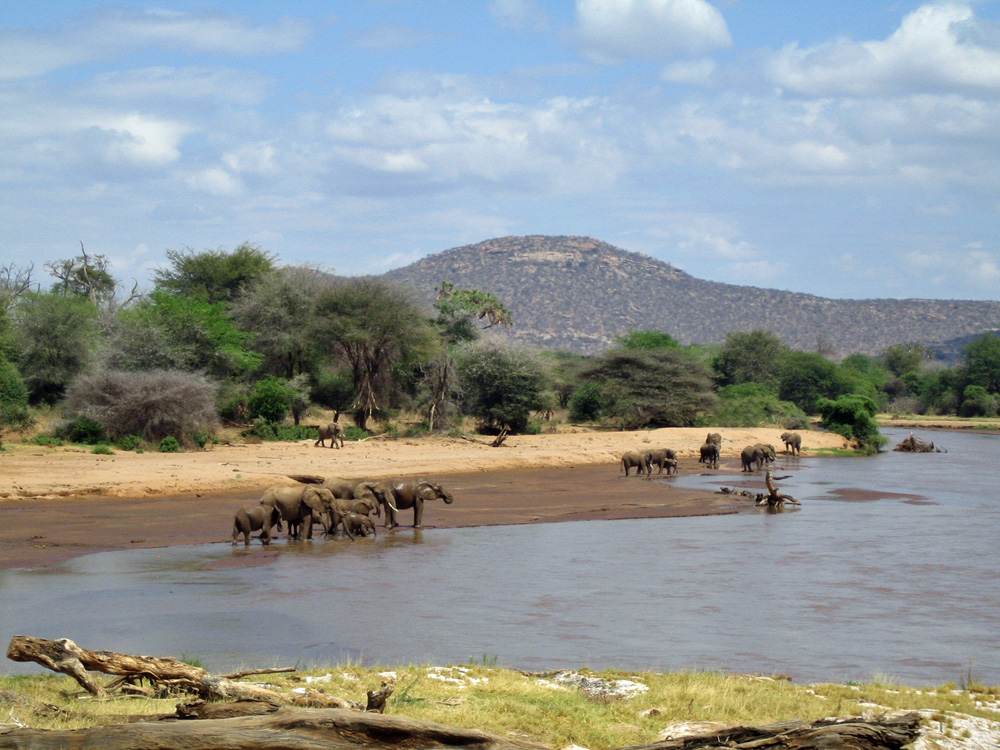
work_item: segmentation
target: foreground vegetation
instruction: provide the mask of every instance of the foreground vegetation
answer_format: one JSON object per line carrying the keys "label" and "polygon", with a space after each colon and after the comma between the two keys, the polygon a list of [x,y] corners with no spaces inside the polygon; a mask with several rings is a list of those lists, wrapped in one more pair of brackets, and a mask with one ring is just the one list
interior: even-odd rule
{"label": "foreground vegetation", "polygon": [[132,290],[127,296],[105,257],[86,254],[44,264],[54,282],[44,291],[33,268],[0,267],[0,430],[28,428],[44,408],[61,414],[49,437],[96,445],[104,441],[123,449],[203,447],[220,424],[231,424],[264,439],[302,439],[301,423],[311,406],[350,415],[358,431],[392,429],[401,413],[418,413],[423,432],[441,432],[471,418],[479,431],[491,434],[537,431],[561,409],[574,421],[621,429],[679,426],[804,428],[809,415],[820,414],[823,425],[871,452],[881,447],[875,413],[995,416],[1000,408],[1000,337],[989,332],[967,344],[960,362],[949,367],[921,346],[901,343],[874,357],[855,353],[837,362],[825,351],[794,351],[770,331],[733,331],[720,346],[683,345],[663,331],[623,331],[614,346],[594,358],[556,351],[531,351],[511,345],[502,331],[516,324],[503,302],[486,291],[456,288],[446,279],[439,280],[433,307],[412,290],[375,278],[342,278],[311,267],[279,267],[272,255],[249,243],[228,251],[168,251],[149,291]]}
{"label": "foreground vegetation", "polygon": [[[298,688],[356,701],[387,679],[394,679],[395,691],[388,704],[386,713],[538,741],[555,748],[575,744],[595,750],[654,742],[665,727],[678,722],[713,721],[731,725],[761,725],[784,720],[858,715],[886,709],[930,709],[941,713],[934,720],[946,729],[950,720],[943,712],[956,712],[996,720],[1000,689],[970,684],[918,689],[899,686],[884,677],[852,685],[819,684],[801,687],[781,678],[699,672],[662,674],[609,671],[581,673],[604,681],[611,688],[618,687],[626,697],[590,694],[556,674],[528,674],[487,665],[474,663],[450,667],[410,666],[388,670],[346,665],[289,674],[256,677],[282,690]],[[80,697],[78,684],[66,676],[42,675],[0,677],[1,723],[39,728],[66,729],[127,721],[129,717],[171,714],[182,697],[110,699]]]}

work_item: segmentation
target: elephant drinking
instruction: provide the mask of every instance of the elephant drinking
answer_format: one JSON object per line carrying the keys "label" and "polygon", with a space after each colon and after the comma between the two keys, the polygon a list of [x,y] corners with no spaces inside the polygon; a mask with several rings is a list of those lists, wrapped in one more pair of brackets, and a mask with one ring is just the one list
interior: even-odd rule
{"label": "elephant drinking", "polygon": [[437,483],[420,479],[395,482],[391,484],[384,501],[385,511],[385,527],[391,529],[398,525],[397,516],[400,511],[413,508],[414,514],[414,528],[421,528],[424,502],[428,500],[442,499],[446,504],[452,504],[453,496]]}

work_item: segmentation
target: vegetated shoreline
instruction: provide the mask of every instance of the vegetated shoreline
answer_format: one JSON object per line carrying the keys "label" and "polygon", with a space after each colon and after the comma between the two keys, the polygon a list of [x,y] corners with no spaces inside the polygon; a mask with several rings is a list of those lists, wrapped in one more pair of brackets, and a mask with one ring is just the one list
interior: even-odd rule
{"label": "vegetated shoreline", "polygon": [[[708,471],[697,461],[708,427],[615,432],[575,428],[551,434],[510,436],[500,448],[490,447],[488,438],[431,437],[351,441],[342,449],[319,448],[310,441],[278,443],[234,442],[188,453],[125,452],[99,456],[80,446],[48,447],[8,441],[0,457],[0,512],[17,521],[0,525],[0,569],[46,567],[82,555],[109,550],[229,541],[233,514],[239,507],[256,504],[266,486],[295,483],[295,476],[383,478],[420,476],[442,480],[456,498],[454,505],[430,504],[424,526],[437,528],[581,520],[682,516],[738,512],[734,498],[672,488],[668,481],[624,480],[619,460],[623,451],[669,447],[678,451],[682,473]],[[717,473],[763,488],[763,477],[742,474],[738,455],[744,446],[763,441],[783,450],[779,428],[723,428],[723,458]],[[830,433],[803,430],[804,454],[845,447],[844,438]]]}

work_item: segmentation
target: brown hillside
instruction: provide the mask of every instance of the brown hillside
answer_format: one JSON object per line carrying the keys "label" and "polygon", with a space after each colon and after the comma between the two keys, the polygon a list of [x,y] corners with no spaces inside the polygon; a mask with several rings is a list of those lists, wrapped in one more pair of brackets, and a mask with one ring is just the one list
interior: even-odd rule
{"label": "brown hillside", "polygon": [[834,300],[805,294],[699,280],[664,262],[586,237],[525,236],[499,238],[447,250],[386,274],[386,278],[414,286],[430,299],[441,280],[451,280],[457,287],[473,287],[496,294],[511,309],[514,322],[513,337],[532,345],[590,353],[600,352],[627,330],[659,329],[685,343],[718,343],[731,331],[769,329],[797,350],[814,350],[821,341],[841,355],[857,352],[876,354],[897,343],[920,343],[954,355],[952,340],[1000,329],[1000,302],[910,299]]}

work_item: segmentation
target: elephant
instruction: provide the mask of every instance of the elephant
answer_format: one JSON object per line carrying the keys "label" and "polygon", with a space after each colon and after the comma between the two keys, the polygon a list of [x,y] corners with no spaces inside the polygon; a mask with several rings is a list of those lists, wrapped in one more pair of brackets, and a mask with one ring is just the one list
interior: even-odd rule
{"label": "elephant", "polygon": [[331,536],[336,534],[338,526],[344,529],[346,535],[351,536],[349,526],[343,523],[343,518],[350,514],[368,517],[374,512],[376,516],[380,515],[380,505],[387,496],[387,492],[381,492],[377,495],[369,494],[357,499],[350,499],[334,498],[327,506],[328,521],[327,528],[327,535]]}
{"label": "elephant", "polygon": [[272,506],[269,511],[267,507],[260,505],[242,508],[235,513],[232,536],[232,545],[237,546],[239,534],[243,534],[245,546],[250,546],[250,535],[252,531],[262,530],[260,537],[261,543],[266,546],[270,541],[270,536],[268,532],[263,530],[265,526],[276,526],[277,530],[281,532],[281,518],[279,509]]}
{"label": "elephant", "polygon": [[774,447],[770,445],[758,443],[758,444],[746,446],[741,452],[742,470],[746,472],[755,471],[759,470],[765,464],[775,460],[776,456]]}
{"label": "elephant", "polygon": [[318,438],[314,446],[326,447],[325,442],[328,438],[331,441],[330,448],[340,448],[344,446],[344,429],[337,421],[324,425],[318,426]]}
{"label": "elephant", "polygon": [[629,476],[629,472],[632,467],[636,468],[636,475],[640,476],[645,472],[646,475],[651,475],[651,468],[652,454],[648,451],[630,451],[623,454],[621,458],[621,463],[625,473],[625,476]]}
{"label": "elephant", "polygon": [[783,432],[781,438],[785,446],[785,450],[786,454],[796,455],[800,454],[802,441],[801,437],[802,436],[795,432]]}
{"label": "elephant", "polygon": [[394,482],[390,484],[384,500],[385,510],[385,526],[390,529],[397,526],[397,514],[402,510],[413,508],[414,512],[414,521],[413,528],[421,528],[424,501],[428,500],[441,499],[447,504],[453,503],[453,496],[439,484],[421,479]]}
{"label": "elephant", "polygon": [[[289,523],[292,538],[299,538],[298,524],[304,524],[305,538],[312,539],[312,527],[314,520],[323,518],[327,508],[334,498],[331,491],[319,485],[309,485],[291,486],[278,485],[267,488],[260,502],[262,506],[274,507],[279,511],[281,519]],[[269,534],[271,525],[266,522],[264,531]]]}
{"label": "elephant", "polygon": [[675,474],[677,473],[677,455],[675,450],[668,448],[655,450],[650,452],[651,460],[651,466],[655,464],[658,468],[658,474],[662,474],[665,467],[669,476],[672,469]]}
{"label": "elephant", "polygon": [[360,535],[366,537],[370,535],[377,536],[376,530],[374,522],[369,515],[350,512],[341,517],[340,522],[346,534],[353,540],[355,536]]}
{"label": "elephant", "polygon": [[335,497],[349,499],[353,497],[355,487],[359,484],[360,480],[349,480],[336,477],[328,477],[323,481],[323,486],[331,491]]}
{"label": "elephant", "polygon": [[718,469],[718,465],[720,453],[720,449],[719,445],[713,442],[705,442],[700,448],[700,454],[699,463],[703,463],[708,464],[709,468]]}
{"label": "elephant", "polygon": [[366,512],[369,516],[373,511],[376,516],[381,516],[381,508],[392,491],[391,486],[383,482],[377,482],[369,480],[365,480],[357,484],[353,491],[353,498],[356,507],[366,503],[369,508],[368,511],[355,510],[355,512]]}
{"label": "elephant", "polygon": [[711,443],[717,445],[721,450],[722,441],[722,437],[720,433],[709,433],[706,438],[706,443]]}

